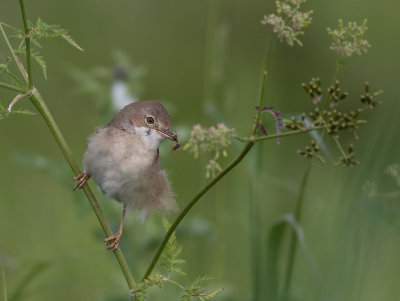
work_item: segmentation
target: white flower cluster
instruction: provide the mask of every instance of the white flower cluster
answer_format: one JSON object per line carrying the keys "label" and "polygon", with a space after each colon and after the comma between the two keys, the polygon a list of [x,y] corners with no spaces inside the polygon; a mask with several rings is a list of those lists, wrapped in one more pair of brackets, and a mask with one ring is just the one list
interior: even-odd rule
{"label": "white flower cluster", "polygon": [[327,28],[328,33],[332,40],[332,45],[331,43],[330,49],[338,53],[339,56],[344,57],[350,57],[354,54],[360,55],[364,52],[365,54],[371,46],[369,42],[365,38],[364,40],[364,35],[367,30],[367,22],[366,18],[360,26],[355,22],[349,22],[345,27],[342,20],[340,19],[338,22],[338,29],[333,29]]}
{"label": "white flower cluster", "polygon": [[277,14],[273,14],[265,15],[261,23],[265,25],[268,24],[272,26],[274,34],[275,32],[281,41],[285,40],[288,45],[293,46],[295,42],[302,47],[302,42],[297,38],[301,35],[305,35],[302,29],[306,27],[310,24],[312,20],[311,16],[313,12],[312,10],[305,12],[300,11],[300,6],[306,0],[287,0],[285,1],[276,1]]}

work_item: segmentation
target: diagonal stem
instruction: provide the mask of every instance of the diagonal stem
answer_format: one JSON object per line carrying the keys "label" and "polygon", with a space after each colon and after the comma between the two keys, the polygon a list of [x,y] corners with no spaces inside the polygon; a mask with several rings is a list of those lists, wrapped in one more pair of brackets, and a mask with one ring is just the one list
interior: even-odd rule
{"label": "diagonal stem", "polygon": [[12,57],[20,72],[26,83],[28,83],[28,77],[24,68],[22,64],[16,55],[6,34],[1,23],[0,24],[0,31],[7,47]]}
{"label": "diagonal stem", "polygon": [[238,164],[240,163],[254,145],[256,142],[273,139],[279,137],[284,137],[296,135],[305,133],[311,131],[317,130],[323,127],[312,127],[306,130],[297,130],[268,136],[264,136],[251,139],[248,138],[248,141],[241,153],[228,165],[214,178],[200,190],[181,212],[170,227],[168,231],[165,235],[161,243],[148,268],[142,280],[142,281],[148,278],[152,272],[168,241],[175,230],[182,220],[188,213],[201,197],[217,183],[229,172]]}
{"label": "diagonal stem", "polygon": [[269,68],[274,50],[277,44],[277,39],[274,39],[268,50],[265,62],[262,83],[259,104],[260,109],[257,114],[255,123],[252,129],[250,138],[245,139],[237,137],[239,140],[247,142],[241,153],[214,178],[203,187],[186,206],[181,212],[170,227],[163,239],[146,272],[142,280],[142,281],[148,278],[151,274],[168,241],[175,230],[182,220],[201,197],[217,183],[238,164],[240,163],[254,145],[258,141],[299,134],[318,129],[320,127],[311,128],[304,131],[295,131],[262,137],[257,137],[256,134],[258,123],[261,117],[261,109],[263,104],[265,88],[267,76],[267,70]]}
{"label": "diagonal stem", "polygon": [[2,82],[0,82],[0,87],[13,91],[17,92],[21,94],[26,94],[27,92],[26,90],[10,84]]}
{"label": "diagonal stem", "polygon": [[[64,155],[75,175],[77,175],[81,173],[78,165],[72,155],[72,153],[68,145],[60,131],[51,114],[41,96],[36,90],[35,92],[30,98],[32,102],[45,120],[53,135],[56,141]],[[92,191],[86,183],[83,187],[83,190],[87,197],[99,221],[104,232],[107,237],[111,236],[113,234],[94,195]],[[126,261],[120,248],[119,248],[114,251],[114,253],[119,263],[128,285],[130,289],[134,289],[135,283]]]}
{"label": "diagonal stem", "polygon": [[239,155],[225,168],[214,178],[199,191],[189,203],[181,212],[170,227],[152,260],[142,280],[142,281],[149,277],[155,266],[165,247],[171,236],[177,227],[190,210],[204,194],[214,186],[218,182],[230,171],[238,164],[239,164],[246,155],[254,145],[255,142],[249,141]]}

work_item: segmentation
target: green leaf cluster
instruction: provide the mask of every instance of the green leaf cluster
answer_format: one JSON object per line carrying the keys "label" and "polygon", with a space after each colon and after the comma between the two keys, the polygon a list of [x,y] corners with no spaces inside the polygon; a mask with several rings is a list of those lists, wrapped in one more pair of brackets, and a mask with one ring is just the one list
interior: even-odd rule
{"label": "green leaf cluster", "polygon": [[217,172],[221,171],[222,169],[217,161],[220,157],[221,152],[224,157],[228,156],[227,155],[227,149],[231,143],[231,139],[235,136],[235,131],[233,128],[229,128],[223,123],[219,123],[216,127],[204,128],[199,124],[194,125],[190,134],[190,137],[187,143],[184,145],[183,150],[188,151],[193,154],[194,158],[198,158],[200,153],[212,153],[213,158],[210,158],[208,163],[206,167],[206,176],[207,178],[215,176]]}
{"label": "green leaf cluster", "polygon": [[[208,290],[202,286],[207,282],[214,278],[207,276],[200,277],[189,283],[186,287],[171,278],[173,274],[186,275],[178,266],[184,264],[186,261],[180,258],[183,247],[177,243],[175,231],[171,236],[158,263],[159,268],[161,269],[162,273],[156,273],[152,274],[141,282],[131,293],[137,300],[142,301],[146,300],[146,292],[148,288],[155,287],[162,288],[165,282],[173,284],[183,291],[184,293],[180,298],[180,300],[192,300],[193,297],[199,298],[201,301],[210,299],[216,296],[222,289],[222,288],[212,290]],[[163,218],[163,225],[166,233],[170,227],[170,224],[167,219]]]}
{"label": "green leaf cluster", "polygon": [[[170,238],[160,259],[159,264],[165,273],[168,277],[171,273],[177,273],[182,275],[186,274],[177,266],[185,263],[187,262],[179,257],[182,253],[183,245],[178,246],[175,231]],[[163,220],[163,225],[166,232],[167,232],[170,225],[167,219],[165,217]]]}
{"label": "green leaf cluster", "polygon": [[15,114],[30,115],[32,115],[36,114],[28,110],[24,109],[13,110],[10,112],[9,113],[8,109],[1,104],[0,105],[0,120],[6,118],[10,115]]}
{"label": "green leaf cluster", "polygon": [[223,290],[222,288],[212,289],[214,290],[208,290],[204,288],[203,289],[204,284],[213,279],[215,279],[213,277],[205,276],[198,278],[188,285],[185,290],[185,294],[181,296],[180,300],[183,301],[188,301],[192,300],[192,297],[197,297],[202,301],[211,299],[217,295],[217,294]]}
{"label": "green leaf cluster", "polygon": [[[40,54],[40,50],[42,46],[40,41],[43,39],[47,39],[60,37],[62,38],[75,48],[81,51],[84,51],[69,34],[68,30],[63,28],[59,25],[53,24],[48,24],[44,22],[41,18],[36,19],[36,23],[28,22],[29,30],[28,36],[32,44],[31,55],[34,60],[40,67],[42,71],[45,78],[47,79],[47,65],[44,57]],[[26,55],[25,42],[26,33],[7,24],[1,23],[3,25],[11,29],[14,33],[12,36],[12,38],[18,41],[18,46],[13,50],[17,56],[22,55]],[[17,77],[8,71],[7,64],[11,59],[10,57],[6,57],[3,61],[0,68],[6,71],[7,75],[8,75],[12,78],[14,82],[21,84],[21,82],[16,78]]]}

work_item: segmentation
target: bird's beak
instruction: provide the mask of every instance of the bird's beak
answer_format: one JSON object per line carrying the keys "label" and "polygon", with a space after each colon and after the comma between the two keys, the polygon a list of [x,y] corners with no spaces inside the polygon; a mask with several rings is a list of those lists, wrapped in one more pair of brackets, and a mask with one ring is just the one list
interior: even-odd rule
{"label": "bird's beak", "polygon": [[165,138],[173,141],[178,142],[178,136],[170,131],[171,130],[157,129],[158,132]]}

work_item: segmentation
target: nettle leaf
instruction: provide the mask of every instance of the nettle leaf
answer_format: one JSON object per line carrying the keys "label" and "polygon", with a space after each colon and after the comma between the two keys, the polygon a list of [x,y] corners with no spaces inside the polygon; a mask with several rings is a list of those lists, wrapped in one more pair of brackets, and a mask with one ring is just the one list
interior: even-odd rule
{"label": "nettle leaf", "polygon": [[60,36],[67,41],[70,45],[76,48],[81,51],[84,51],[84,49],[79,46],[76,41],[72,38],[68,32],[66,32]]}
{"label": "nettle leaf", "polygon": [[180,300],[191,300],[191,297],[197,297],[201,300],[208,300],[214,297],[220,292],[224,289],[220,288],[215,289],[211,290],[208,290],[202,287],[205,283],[215,278],[208,276],[203,276],[198,278],[188,285],[185,290],[185,294],[181,296]]}
{"label": "nettle leaf", "polygon": [[[61,37],[65,40],[72,46],[76,48],[81,51],[84,51],[70,35],[67,29],[61,28],[61,26],[57,24],[48,24],[44,22],[41,18],[38,18],[35,25],[32,25],[31,33],[31,37],[34,38],[52,38]],[[40,43],[39,46],[40,48]]]}
{"label": "nettle leaf", "polygon": [[[159,264],[165,271],[167,275],[173,272],[183,275],[186,274],[177,266],[186,262],[184,259],[178,257],[182,254],[183,246],[178,246],[175,231],[171,236],[165,248],[161,258]],[[167,232],[170,226],[168,220],[164,218],[163,221],[163,225],[166,232]]]}
{"label": "nettle leaf", "polygon": [[45,78],[46,80],[47,78],[47,66],[43,56],[39,55],[39,53],[37,52],[31,52],[31,55],[32,57],[40,67],[42,70],[43,74]]}
{"label": "nettle leaf", "polygon": [[10,113],[7,108],[1,104],[0,105],[0,120],[5,118],[12,114],[16,114],[31,115],[35,115],[35,113],[25,109],[12,110]]}

